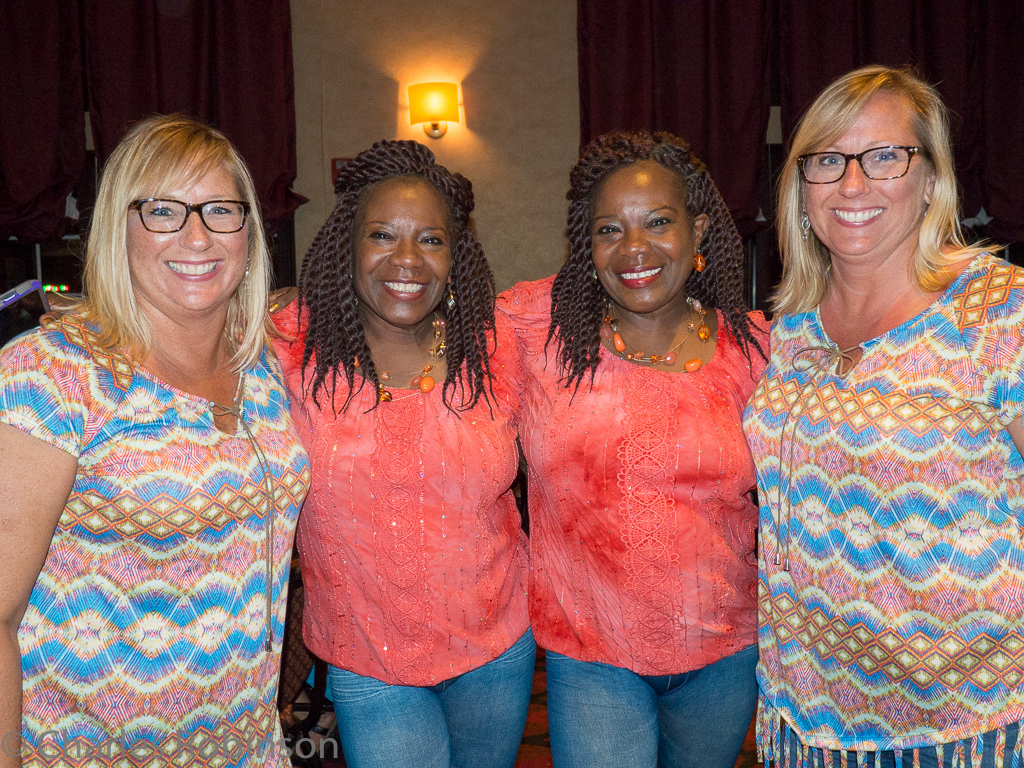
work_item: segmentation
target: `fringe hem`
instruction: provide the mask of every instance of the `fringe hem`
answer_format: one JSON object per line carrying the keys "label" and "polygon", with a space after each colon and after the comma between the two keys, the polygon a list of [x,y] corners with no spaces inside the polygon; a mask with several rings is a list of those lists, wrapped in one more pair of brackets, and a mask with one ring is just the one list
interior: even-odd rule
{"label": "fringe hem", "polygon": [[[776,710],[759,699],[755,728],[758,760],[768,768],[832,768],[834,750],[812,747],[802,742],[797,733]],[[935,745],[938,768],[967,768],[969,756],[971,768],[980,768],[985,754],[984,733],[952,743]],[[1015,746],[1011,755],[1006,753],[1007,729],[1012,723],[995,730],[995,740],[990,751],[994,753],[994,768],[1024,768],[1024,721],[1020,722]],[[912,755],[911,768],[921,768],[921,751],[931,747],[920,747],[868,752],[840,751],[842,768],[862,768],[867,765],[867,755],[873,754],[875,767],[881,766],[881,754],[886,751],[893,751],[896,766],[902,767],[907,756]]]}

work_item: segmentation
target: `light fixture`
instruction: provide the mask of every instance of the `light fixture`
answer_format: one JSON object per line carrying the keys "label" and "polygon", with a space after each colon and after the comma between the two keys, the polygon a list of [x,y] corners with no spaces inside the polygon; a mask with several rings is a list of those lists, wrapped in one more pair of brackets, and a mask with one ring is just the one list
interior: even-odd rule
{"label": "light fixture", "polygon": [[454,83],[432,82],[409,86],[410,124],[423,123],[424,130],[429,137],[438,138],[447,132],[447,122],[459,122],[458,86]]}

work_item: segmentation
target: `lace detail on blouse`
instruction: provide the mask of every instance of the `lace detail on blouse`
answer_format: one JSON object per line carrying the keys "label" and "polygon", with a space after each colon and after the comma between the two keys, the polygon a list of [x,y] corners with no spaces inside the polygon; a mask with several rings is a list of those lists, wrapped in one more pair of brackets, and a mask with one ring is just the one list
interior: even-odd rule
{"label": "lace detail on blouse", "polygon": [[375,444],[371,459],[371,484],[374,545],[384,621],[384,661],[389,673],[406,685],[431,685],[429,661],[426,657],[430,654],[430,605],[425,576],[423,506],[422,398],[412,396],[381,404],[377,408],[374,432]]}
{"label": "lace detail on blouse", "polygon": [[675,397],[668,377],[651,375],[650,371],[638,367],[629,373],[625,388],[622,441],[617,451],[621,466],[618,476],[618,486],[622,496],[619,507],[623,523],[621,536],[627,548],[624,559],[625,585],[630,601],[625,605],[626,615],[636,623],[640,647],[636,649],[646,664],[653,668],[675,668],[675,623],[680,612],[674,604],[676,580],[679,567],[675,506],[672,494],[675,448],[663,438],[669,431],[670,414],[676,413]]}

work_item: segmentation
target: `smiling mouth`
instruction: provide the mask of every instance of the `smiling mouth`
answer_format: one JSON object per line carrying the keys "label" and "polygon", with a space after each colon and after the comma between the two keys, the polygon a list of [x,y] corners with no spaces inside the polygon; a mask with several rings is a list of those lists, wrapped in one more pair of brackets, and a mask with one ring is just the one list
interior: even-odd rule
{"label": "smiling mouth", "polygon": [[391,290],[402,293],[417,293],[425,287],[423,284],[415,283],[393,282],[384,281],[384,285]]}
{"label": "smiling mouth", "polygon": [[870,220],[882,212],[883,208],[873,208],[853,211],[834,209],[835,215],[842,220],[849,223],[861,223]]}
{"label": "smiling mouth", "polygon": [[652,277],[657,274],[662,270],[662,266],[656,268],[640,271],[624,272],[618,273],[621,279],[632,280],[640,280]]}
{"label": "smiling mouth", "polygon": [[192,276],[200,276],[208,274],[215,270],[218,262],[214,261],[201,264],[197,264],[181,262],[166,262],[171,270],[180,274]]}

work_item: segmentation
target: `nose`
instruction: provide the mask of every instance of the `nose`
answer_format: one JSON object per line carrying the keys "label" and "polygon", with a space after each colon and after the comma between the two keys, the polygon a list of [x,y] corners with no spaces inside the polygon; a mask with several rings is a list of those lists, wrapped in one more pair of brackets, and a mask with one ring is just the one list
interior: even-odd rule
{"label": "nose", "polygon": [[848,161],[844,171],[844,175],[840,180],[840,191],[844,196],[851,197],[861,194],[868,190],[868,186],[870,181],[865,174],[861,165],[859,159]]}
{"label": "nose", "polygon": [[395,265],[410,269],[419,265],[424,261],[416,242],[411,238],[400,237],[396,243],[391,256],[391,262]]}
{"label": "nose", "polygon": [[205,225],[200,216],[198,211],[189,211],[186,215],[186,219],[181,231],[181,235],[186,246],[194,250],[204,250],[210,246],[212,242],[211,234]]}
{"label": "nose", "polygon": [[628,254],[635,254],[644,253],[650,250],[650,244],[646,233],[642,227],[628,227],[624,234],[623,244],[625,249]]}

